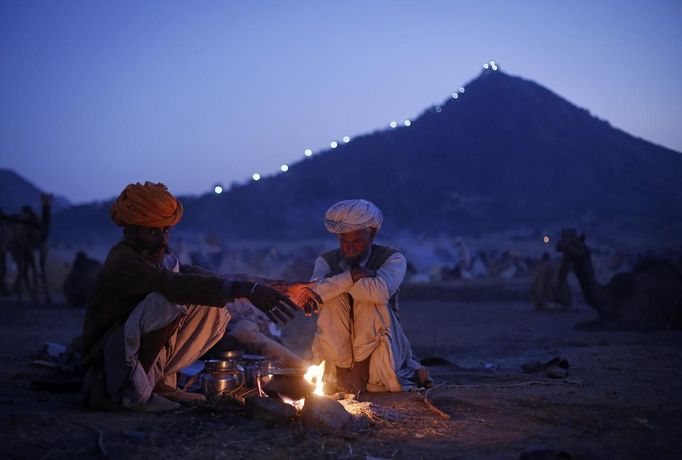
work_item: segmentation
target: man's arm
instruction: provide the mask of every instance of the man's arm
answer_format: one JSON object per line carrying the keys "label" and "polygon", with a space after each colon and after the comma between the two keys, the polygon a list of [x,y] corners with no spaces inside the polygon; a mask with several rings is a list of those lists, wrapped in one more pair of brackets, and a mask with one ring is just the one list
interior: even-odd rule
{"label": "man's arm", "polygon": [[313,273],[311,280],[315,282],[311,287],[322,299],[325,302],[349,290],[353,284],[353,280],[350,271],[346,271],[340,274],[329,276],[331,270],[324,258],[318,257],[315,262]]}
{"label": "man's arm", "polygon": [[180,273],[183,273],[200,275],[217,276],[216,274],[199,266],[194,265],[180,264],[179,269]]}
{"label": "man's arm", "polygon": [[[357,280],[347,292],[357,301],[364,301],[385,304],[392,295],[397,291],[405,276],[407,267],[407,263],[405,258],[401,253],[397,252],[389,257],[373,276],[365,276]],[[369,274],[365,268],[365,273]]]}
{"label": "man's arm", "polygon": [[286,296],[264,284],[246,281],[227,280],[217,276],[174,272],[148,264],[142,257],[138,257],[128,263],[128,268],[122,277],[123,285],[129,284],[138,296],[143,296],[150,292],[159,292],[171,302],[181,304],[195,304],[208,306],[223,307],[227,302],[236,298],[248,298],[252,304],[265,313],[272,321],[286,323],[287,317],[292,318],[297,308]]}
{"label": "man's arm", "polygon": [[[287,297],[300,309],[308,316],[318,312],[319,304],[321,300],[314,291],[309,290],[310,283],[290,282],[259,277],[241,273],[237,274],[219,274],[211,272],[197,266],[185,265],[180,265],[180,272],[208,276],[217,276],[223,279],[228,283],[233,282],[247,282],[251,285],[254,283],[261,285],[270,287]],[[232,297],[239,297],[233,291]]]}
{"label": "man's arm", "polygon": [[113,267],[106,267],[108,273],[115,270],[116,274],[106,278],[116,281],[111,287],[128,297],[142,297],[151,292],[159,292],[171,302],[181,304],[193,304],[222,307],[228,299],[226,297],[225,281],[212,274],[180,273],[157,267],[147,262],[141,257],[128,257],[122,261],[126,265],[118,264]]}
{"label": "man's arm", "polygon": [[180,273],[184,273],[219,277],[225,280],[234,281],[245,281],[253,283],[255,282],[266,285],[271,285],[281,283],[281,281],[267,278],[259,277],[243,273],[238,273],[234,274],[230,273],[218,273],[207,270],[202,267],[194,265],[190,265],[180,264]]}

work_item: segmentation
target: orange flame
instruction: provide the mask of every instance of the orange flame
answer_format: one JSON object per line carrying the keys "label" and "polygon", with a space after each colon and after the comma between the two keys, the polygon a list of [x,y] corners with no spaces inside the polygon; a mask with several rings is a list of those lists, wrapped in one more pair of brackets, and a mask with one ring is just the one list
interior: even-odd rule
{"label": "orange flame", "polygon": [[[310,365],[303,379],[316,387],[312,394],[324,396],[323,387],[323,377],[325,366],[325,361],[323,361],[318,365]],[[279,395],[283,403],[292,405],[297,411],[301,411],[305,403],[305,397],[298,400],[294,400],[280,394]]]}
{"label": "orange flame", "polygon": [[323,378],[325,366],[325,361],[323,361],[318,365],[310,365],[304,377],[309,383],[315,385],[315,389],[313,394],[320,395],[324,395],[323,386]]}

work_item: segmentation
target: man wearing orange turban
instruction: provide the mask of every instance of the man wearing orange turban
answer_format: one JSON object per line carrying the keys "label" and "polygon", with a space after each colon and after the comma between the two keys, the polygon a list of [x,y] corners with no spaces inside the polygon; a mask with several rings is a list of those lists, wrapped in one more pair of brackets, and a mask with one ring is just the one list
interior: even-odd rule
{"label": "man wearing orange turban", "polygon": [[[200,395],[182,392],[176,389],[176,372],[197,360],[221,339],[230,318],[226,303],[238,298],[246,298],[272,320],[285,323],[298,307],[287,296],[264,283],[228,280],[196,267],[181,265],[168,249],[169,230],[182,219],[183,205],[170,193],[165,185],[147,182],[127,185],[110,210],[112,221],[123,228],[124,239],[111,249],[102,267],[100,275],[91,293],[84,322],[82,363],[86,373],[83,388],[86,406],[98,409],[136,408],[145,411],[161,411],[175,409],[177,402],[204,398]],[[316,309],[319,298],[307,291],[305,309]]]}
{"label": "man wearing orange turban", "polygon": [[183,213],[183,206],[168,190],[164,184],[158,183],[145,182],[144,186],[139,183],[129,185],[125,188],[111,208],[110,213],[113,221],[119,226],[168,227],[174,226],[181,220]]}

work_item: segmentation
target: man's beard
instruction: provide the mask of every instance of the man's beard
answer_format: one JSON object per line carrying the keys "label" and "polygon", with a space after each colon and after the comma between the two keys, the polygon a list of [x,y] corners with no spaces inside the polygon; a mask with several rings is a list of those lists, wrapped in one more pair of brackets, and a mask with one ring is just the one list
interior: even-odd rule
{"label": "man's beard", "polygon": [[149,248],[143,248],[142,253],[144,257],[155,261],[156,262],[160,262],[163,260],[164,256],[171,253],[169,246],[164,244],[160,244]]}
{"label": "man's beard", "polygon": [[366,252],[359,255],[349,258],[344,255],[343,258],[346,264],[352,267],[354,267],[359,266],[360,262],[367,256],[367,252]]}

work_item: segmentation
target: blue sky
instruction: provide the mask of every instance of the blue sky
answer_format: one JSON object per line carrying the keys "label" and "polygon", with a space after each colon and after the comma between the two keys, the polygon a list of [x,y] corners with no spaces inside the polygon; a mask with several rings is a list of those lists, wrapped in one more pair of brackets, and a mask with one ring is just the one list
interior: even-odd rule
{"label": "blue sky", "polygon": [[682,1],[527,2],[393,1],[284,2],[20,1],[0,0],[0,167],[13,169],[40,187],[79,202],[116,196],[128,182],[148,180],[165,182],[177,195],[206,193],[216,183],[246,182],[254,171],[265,175],[279,172],[279,166],[303,159],[304,149],[322,150],[332,141],[383,128],[392,120],[413,117],[477,75],[483,63],[494,58],[506,72],[534,80],[625,131],[682,152],[681,98]]}

